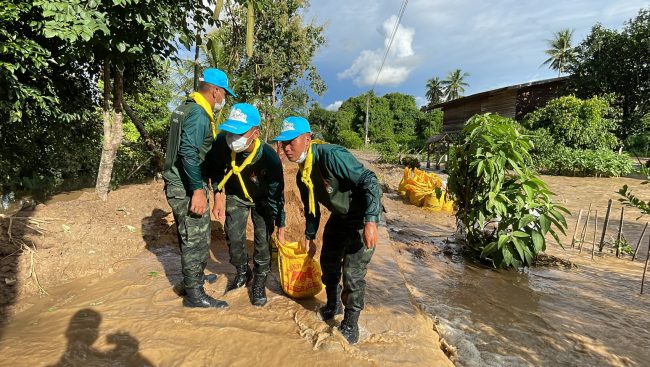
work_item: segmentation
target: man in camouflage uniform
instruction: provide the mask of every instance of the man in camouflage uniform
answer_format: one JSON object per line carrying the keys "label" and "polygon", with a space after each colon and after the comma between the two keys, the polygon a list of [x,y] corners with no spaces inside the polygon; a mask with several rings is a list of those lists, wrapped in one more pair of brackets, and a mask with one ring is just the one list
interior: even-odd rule
{"label": "man in camouflage uniform", "polygon": [[[345,307],[344,318],[339,327],[342,334],[350,344],[357,343],[359,334],[358,319],[361,311],[364,307],[365,276],[378,239],[377,225],[382,211],[381,198],[382,192],[375,174],[363,166],[355,157],[342,147],[330,144],[323,144],[313,141],[308,121],[301,117],[289,117],[284,120],[281,133],[274,140],[281,142],[288,160],[301,164],[297,177],[297,182],[305,208],[306,226],[303,248],[313,256],[316,249],[314,243],[320,220],[320,203],[332,212],[324,229],[323,236],[323,244],[320,260],[323,273],[322,280],[326,288],[327,304],[319,310],[322,320],[329,320],[341,312],[340,297]],[[343,278],[342,293],[340,288],[341,277]]]}
{"label": "man in camouflage uniform", "polygon": [[[251,276],[246,249],[246,230],[249,214],[254,225],[253,278],[250,294],[251,303],[256,306],[264,306],[267,302],[265,286],[270,267],[271,256],[270,247],[270,237],[277,226],[279,241],[284,242],[285,213],[284,208],[284,188],[283,169],[279,157],[272,147],[260,141],[259,136],[260,113],[253,105],[240,103],[233,106],[228,119],[218,128],[222,131],[217,137],[207,158],[215,194],[214,216],[219,220],[225,219],[225,231],[231,263],[236,269],[236,276],[228,286],[227,291],[242,287],[249,281]],[[225,188],[225,207],[222,192]]]}
{"label": "man in camouflage uniform", "polygon": [[177,229],[179,245],[181,250],[181,261],[185,296],[183,302],[184,307],[223,308],[228,306],[226,302],[214,299],[206,294],[204,288],[204,270],[207,262],[210,240],[210,214],[208,200],[208,188],[202,173],[204,159],[213,142],[216,130],[213,111],[224,107],[226,94],[236,96],[228,87],[228,79],[223,71],[216,69],[206,69],[200,82],[198,92],[192,93],[186,101],[176,109],[171,118],[163,176],[165,183],[166,198],[172,210]]}

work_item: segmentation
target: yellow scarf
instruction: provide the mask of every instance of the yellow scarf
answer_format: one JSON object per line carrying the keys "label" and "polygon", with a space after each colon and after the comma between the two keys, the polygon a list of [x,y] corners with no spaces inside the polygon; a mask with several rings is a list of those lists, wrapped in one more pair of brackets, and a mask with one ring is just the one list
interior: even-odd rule
{"label": "yellow scarf", "polygon": [[315,216],[316,211],[316,207],[314,191],[314,187],[313,183],[311,179],[311,174],[313,166],[313,162],[312,145],[322,143],[318,140],[312,140],[309,145],[306,158],[304,162],[301,166],[301,180],[307,187],[309,191],[308,199],[309,203],[309,213]]}
{"label": "yellow scarf", "polygon": [[254,148],[248,157],[244,160],[240,166],[237,166],[235,160],[236,156],[236,152],[232,151],[231,154],[231,165],[232,169],[229,171],[218,185],[218,190],[221,190],[232,175],[234,173],[238,178],[245,196],[249,201],[253,202],[252,198],[249,195],[242,177],[241,173],[252,161],[256,155],[261,144],[260,139],[255,139],[254,144]]}
{"label": "yellow scarf", "polygon": [[213,136],[213,139],[216,139],[217,129],[213,112],[212,108],[208,102],[201,94],[197,92],[192,92],[189,97],[191,98],[200,106],[205,110],[209,117]]}

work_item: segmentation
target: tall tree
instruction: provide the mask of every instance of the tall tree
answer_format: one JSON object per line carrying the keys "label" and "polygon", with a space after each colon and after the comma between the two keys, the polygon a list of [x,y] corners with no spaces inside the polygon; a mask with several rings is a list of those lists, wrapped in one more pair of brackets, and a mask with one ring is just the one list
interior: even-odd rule
{"label": "tall tree", "polygon": [[552,39],[546,41],[549,48],[544,52],[550,57],[541,65],[548,65],[550,69],[558,71],[558,76],[565,72],[570,64],[574,61],[576,52],[574,47],[572,45],[572,37],[574,33],[574,30],[566,29],[562,29],[554,34]]}
{"label": "tall tree", "polygon": [[456,69],[447,75],[446,79],[442,81],[442,85],[443,85],[445,89],[445,93],[447,100],[452,100],[461,97],[465,90],[469,85],[465,80],[470,74],[459,69]]}
{"label": "tall tree", "polygon": [[589,98],[594,95],[614,94],[617,99],[617,103],[622,109],[621,123],[616,135],[623,140],[633,133],[647,132],[650,128],[644,121],[650,121],[646,116],[650,113],[650,44],[650,8],[640,10],[637,16],[626,23],[623,29],[619,31],[606,28],[599,24],[593,27],[591,32],[581,44],[577,47],[576,62],[570,65],[571,83],[578,96],[585,98]]}
{"label": "tall tree", "polygon": [[[279,125],[277,117],[286,110],[302,110],[306,112],[309,95],[322,95],[326,88],[312,61],[318,49],[325,41],[323,34],[324,26],[304,21],[303,15],[309,4],[306,0],[275,0],[271,6],[262,6],[263,11],[257,13],[253,28],[255,39],[255,51],[250,57],[246,56],[248,45],[248,9],[233,2],[224,2],[223,12],[227,15],[219,28],[211,32],[206,47],[207,63],[228,71],[240,99],[259,103],[261,113],[266,116],[265,132],[272,133]],[[280,108],[283,101],[288,104],[286,109]]]}
{"label": "tall tree", "polygon": [[439,77],[435,77],[428,80],[426,86],[426,97],[430,104],[437,104],[443,101],[444,93],[443,81]]}
{"label": "tall tree", "polygon": [[83,64],[89,78],[102,81],[103,147],[96,185],[96,193],[102,200],[106,200],[110,185],[115,157],[122,142],[123,130],[124,92],[139,90],[149,77],[160,74],[160,58],[176,58],[177,36],[184,44],[194,39],[197,32],[212,19],[213,11],[201,2],[190,0],[118,0],[106,1],[62,0],[56,1],[38,0],[34,3],[43,8],[43,16],[47,19],[43,31],[44,36],[66,41],[75,51],[67,61]]}

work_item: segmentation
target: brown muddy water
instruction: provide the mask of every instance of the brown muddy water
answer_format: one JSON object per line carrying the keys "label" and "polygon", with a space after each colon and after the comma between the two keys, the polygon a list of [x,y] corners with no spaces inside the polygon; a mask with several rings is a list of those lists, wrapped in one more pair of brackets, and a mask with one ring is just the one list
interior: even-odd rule
{"label": "brown muddy water", "polygon": [[[404,256],[398,257],[400,267],[415,301],[428,314],[438,319],[440,335],[458,350],[458,366],[650,366],[650,294],[638,295],[643,265],[640,259],[633,263],[629,256],[618,260],[608,253],[608,246],[591,261],[590,251],[564,250],[550,242],[547,253],[572,261],[576,266],[570,268],[554,267],[537,267],[516,271],[497,271],[467,262],[457,255],[456,248],[444,240],[452,237],[454,232],[453,217],[418,209],[416,213],[395,194],[388,194],[386,202],[389,208],[388,221],[391,238],[401,249]],[[602,228],[602,217],[609,197],[615,200],[608,238],[617,233],[620,210],[615,192],[623,183],[632,186],[643,197],[650,197],[650,191],[633,179],[594,179],[543,177],[557,195],[557,200],[574,212],[593,203],[594,208],[599,207],[598,243]],[[640,213],[627,209],[624,220],[624,232],[635,246],[645,220],[635,220]],[[562,243],[569,245],[576,219],[575,215],[567,217],[570,230]],[[644,261],[648,240],[647,233],[640,252]],[[593,231],[590,227],[585,247],[590,249]]]}
{"label": "brown muddy water", "polygon": [[[365,310],[360,321],[361,342],[350,348],[334,327],[341,319],[326,324],[316,318],[316,311],[324,301],[323,293],[313,300],[296,301],[282,295],[275,272],[268,283],[269,304],[262,309],[251,306],[245,288],[222,296],[228,279],[233,275],[222,234],[214,241],[207,272],[219,275],[215,283],[206,284],[207,292],[231,303],[228,311],[185,310],[171,287],[181,280],[179,254],[172,241],[115,264],[103,275],[90,275],[50,289],[47,296],[21,299],[19,310],[0,333],[0,366],[66,365],[79,366],[305,366],[449,366],[435,329],[457,350],[457,366],[650,366],[650,294],[638,295],[643,261],[613,258],[606,250],[591,261],[588,251],[564,250],[550,244],[547,253],[573,261],[577,267],[537,267],[520,271],[497,271],[466,262],[446,240],[454,235],[453,217],[407,205],[389,189],[385,196],[388,231],[382,231],[382,240],[370,266]],[[632,179],[545,178],[560,201],[574,213],[592,203],[599,211],[599,230],[607,202],[624,183],[633,187],[641,196],[650,198],[650,190]],[[624,218],[624,234],[634,245],[646,220],[637,220],[638,213],[628,209]],[[375,167],[389,187],[397,186],[402,171]],[[608,242],[617,230],[620,205],[615,203],[609,228]],[[569,216],[569,238],[578,218]],[[647,236],[639,252],[646,253]],[[585,237],[592,239],[592,228]]]}

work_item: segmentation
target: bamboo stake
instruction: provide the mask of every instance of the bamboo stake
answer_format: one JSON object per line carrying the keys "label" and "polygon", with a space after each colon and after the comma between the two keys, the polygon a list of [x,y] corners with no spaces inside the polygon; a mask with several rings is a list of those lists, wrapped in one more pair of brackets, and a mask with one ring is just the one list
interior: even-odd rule
{"label": "bamboo stake", "polygon": [[588,211],[586,219],[581,235],[579,247],[579,253],[581,253],[583,245],[586,235],[590,217],[591,205]]}
{"label": "bamboo stake", "polygon": [[648,226],[648,222],[646,222],[645,226],[639,239],[635,250],[633,254],[631,262],[632,261],[634,261],[640,248],[641,243],[645,233]]}
{"label": "bamboo stake", "polygon": [[576,222],[576,223],[572,240],[571,244],[571,248],[574,248],[574,245],[576,240],[576,236],[580,221],[583,213],[583,209],[580,209],[578,218]]}
{"label": "bamboo stake", "polygon": [[593,234],[592,249],[591,258],[593,261],[595,250],[596,242],[597,228],[598,210],[595,211],[594,224],[594,230]]}
{"label": "bamboo stake", "polygon": [[609,217],[611,212],[612,200],[613,199],[609,199],[604,221],[604,225],[599,246],[599,252],[602,252],[602,250],[604,246],[604,242],[608,225],[609,221]]}
{"label": "bamboo stake", "polygon": [[621,243],[620,242],[622,237],[623,221],[625,207],[622,207],[621,210],[621,214],[620,218],[619,227],[616,244],[617,244],[616,249],[616,255],[617,259],[619,257],[620,247]]}
{"label": "bamboo stake", "polygon": [[646,272],[648,267],[648,263],[650,259],[650,235],[649,237],[649,245],[648,243],[649,248],[648,250],[644,268],[642,279],[641,286],[640,294],[643,294],[644,283]]}

